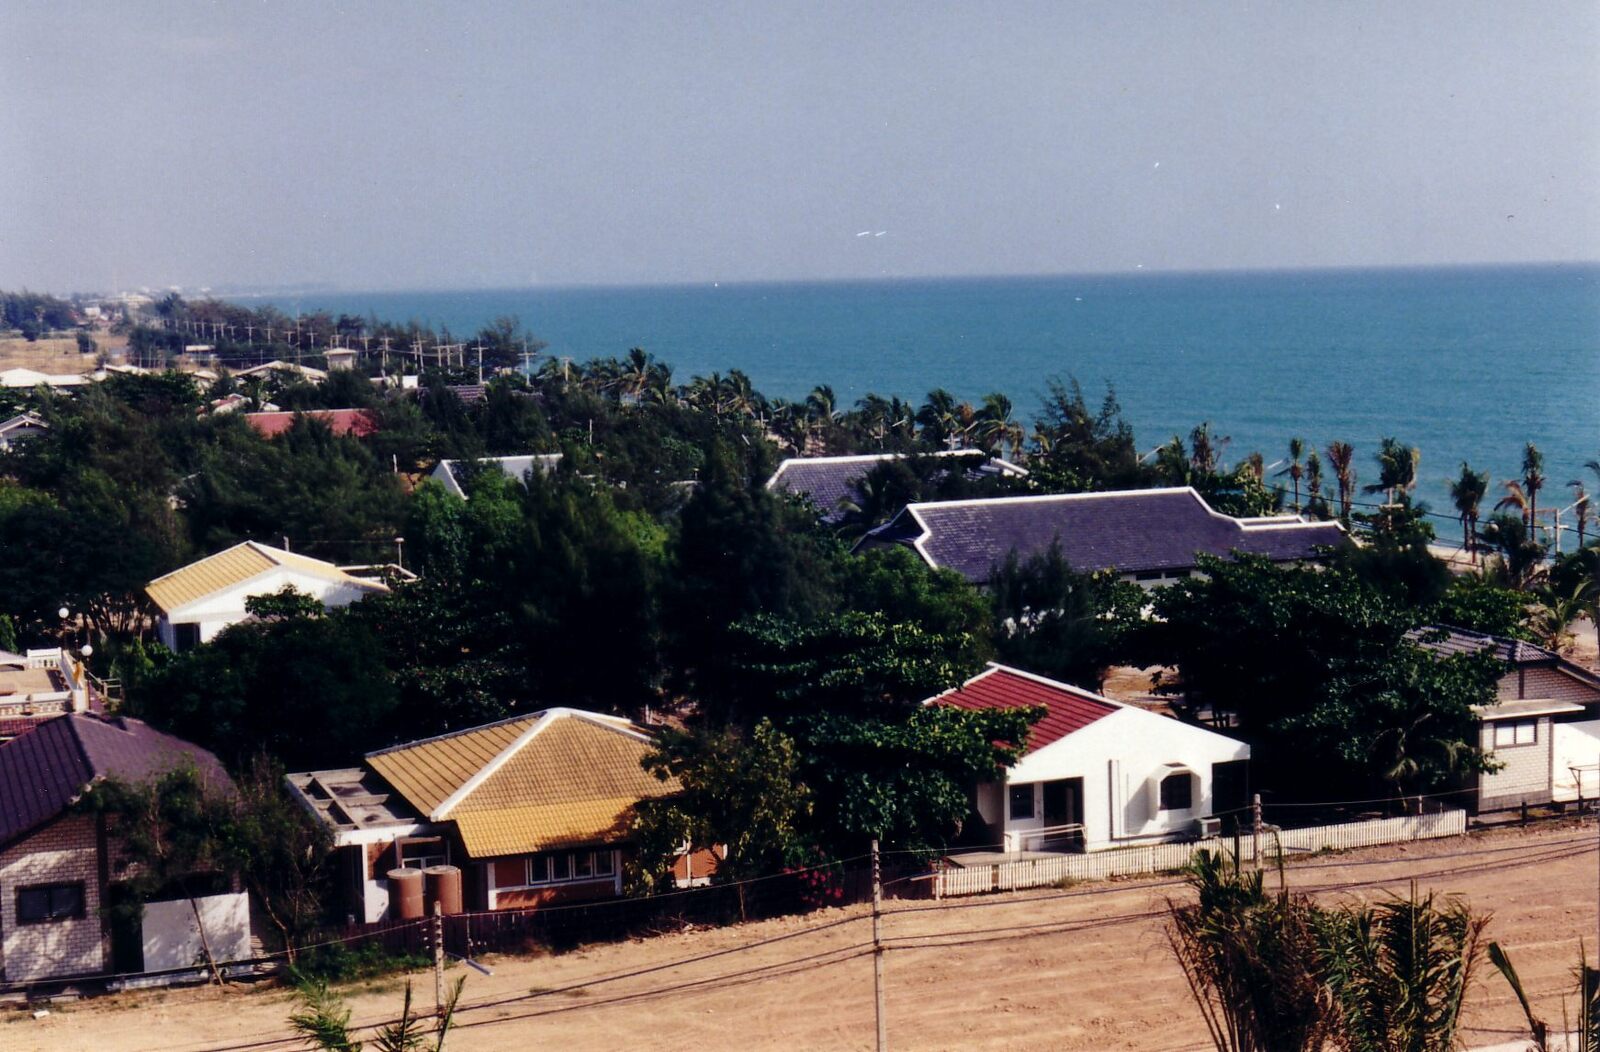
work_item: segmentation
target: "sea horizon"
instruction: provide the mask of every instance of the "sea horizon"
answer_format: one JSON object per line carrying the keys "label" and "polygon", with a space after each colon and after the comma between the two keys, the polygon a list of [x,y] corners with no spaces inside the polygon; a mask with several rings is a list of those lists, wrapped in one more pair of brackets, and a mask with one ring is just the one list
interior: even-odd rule
{"label": "sea horizon", "polygon": [[143,291],[159,291],[164,288],[188,292],[201,291],[215,298],[229,301],[237,299],[270,300],[291,296],[338,296],[596,291],[627,291],[815,285],[999,282],[1064,279],[1238,276],[1303,275],[1434,271],[1591,269],[1600,272],[1600,258],[1588,260],[1561,260],[1358,264],[1201,268],[1052,271],[976,274],[943,273],[922,275],[853,275],[820,277],[700,279],[606,282],[572,281],[529,282],[520,284],[367,286],[326,283],[279,286],[234,285],[202,286],[140,286]]}

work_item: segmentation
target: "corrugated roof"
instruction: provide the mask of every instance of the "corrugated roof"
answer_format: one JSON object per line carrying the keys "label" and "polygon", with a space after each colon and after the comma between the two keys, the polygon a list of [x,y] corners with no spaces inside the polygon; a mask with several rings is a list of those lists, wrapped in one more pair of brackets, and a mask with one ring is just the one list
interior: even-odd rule
{"label": "corrugated roof", "polygon": [[169,614],[208,596],[239,585],[280,565],[332,581],[377,592],[388,590],[382,583],[355,578],[331,563],[252,541],[246,541],[185,566],[151,582],[145,589],[158,608]]}
{"label": "corrugated roof", "polygon": [[1120,573],[1184,570],[1194,567],[1197,553],[1226,557],[1235,551],[1265,556],[1277,562],[1315,559],[1318,547],[1340,545],[1347,538],[1338,523],[1307,523],[1288,517],[1278,520],[1240,520],[1214,511],[1194,489],[1185,487],[1103,493],[1016,497],[910,504],[888,523],[869,534],[862,543],[902,543],[912,547],[934,566],[955,570],[973,582],[985,582],[1013,550],[1023,559],[1044,553],[1056,542],[1066,563],[1078,572],[1114,571]]}
{"label": "corrugated roof", "polygon": [[642,769],[641,761],[652,745],[637,729],[622,721],[567,709],[556,709],[374,753],[367,758],[370,766],[420,811],[439,820],[454,820],[469,854],[479,858],[536,851],[551,846],[613,840],[624,833],[636,802],[678,791],[675,781],[662,782]]}
{"label": "corrugated roof", "polygon": [[193,762],[213,785],[232,786],[216,756],[196,745],[158,731],[140,721],[122,717],[110,719],[77,712],[39,723],[0,747],[0,846],[63,813],[96,778],[113,777],[138,783],[185,762]]}
{"label": "corrugated roof", "polygon": [[1047,714],[1031,727],[1025,753],[1031,753],[1055,742],[1117,711],[1122,706],[1091,692],[1001,666],[994,665],[954,690],[934,698],[930,702],[969,710],[1012,709],[1037,706],[1047,709]]}

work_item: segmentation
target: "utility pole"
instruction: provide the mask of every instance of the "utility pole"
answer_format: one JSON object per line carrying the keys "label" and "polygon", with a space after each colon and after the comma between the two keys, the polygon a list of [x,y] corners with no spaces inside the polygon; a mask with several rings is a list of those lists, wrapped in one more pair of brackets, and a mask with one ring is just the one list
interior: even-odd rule
{"label": "utility pole", "polygon": [[483,346],[480,339],[476,345],[477,359],[477,384],[483,385]]}
{"label": "utility pole", "polygon": [[1255,868],[1258,872],[1262,868],[1261,853],[1261,844],[1263,827],[1261,797],[1258,792],[1253,795],[1252,808],[1252,816],[1253,834],[1252,838],[1253,850],[1253,860]]}
{"label": "utility pole", "polygon": [[436,900],[434,904],[432,923],[431,927],[433,948],[436,1016],[443,1018],[445,1001],[444,966],[445,951],[444,944],[444,926],[441,902]]}
{"label": "utility pole", "polygon": [[884,950],[881,939],[882,890],[879,840],[873,837],[871,844],[872,907],[872,926],[876,1031],[876,1052],[887,1052],[887,1039],[885,1014],[884,971]]}

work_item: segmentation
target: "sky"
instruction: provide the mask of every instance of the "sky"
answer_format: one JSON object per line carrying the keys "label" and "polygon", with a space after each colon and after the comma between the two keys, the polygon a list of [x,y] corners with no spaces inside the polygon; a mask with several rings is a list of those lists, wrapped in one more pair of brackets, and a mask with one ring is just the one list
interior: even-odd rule
{"label": "sky", "polygon": [[988,3],[350,3],[4,2],[0,22],[0,286],[66,292],[151,287],[404,289],[1593,260],[1600,252],[1600,4],[1552,2]]}

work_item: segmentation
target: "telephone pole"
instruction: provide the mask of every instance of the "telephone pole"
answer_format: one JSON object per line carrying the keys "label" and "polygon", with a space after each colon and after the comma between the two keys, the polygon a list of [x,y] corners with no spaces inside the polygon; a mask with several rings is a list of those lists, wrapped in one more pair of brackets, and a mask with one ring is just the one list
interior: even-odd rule
{"label": "telephone pole", "polygon": [[884,950],[881,940],[882,891],[879,840],[874,837],[871,843],[872,907],[872,926],[876,1031],[876,1052],[887,1052],[887,1040],[885,1010],[884,975]]}
{"label": "telephone pole", "polygon": [[444,945],[444,925],[442,911],[442,903],[435,900],[431,927],[433,948],[436,1015],[442,1018],[444,1011],[445,994],[444,971],[445,950]]}
{"label": "telephone pole", "polygon": [[1256,792],[1253,796],[1252,805],[1252,824],[1253,828],[1252,839],[1254,868],[1259,871],[1262,867],[1261,854],[1261,845],[1263,826],[1261,798],[1260,794]]}

